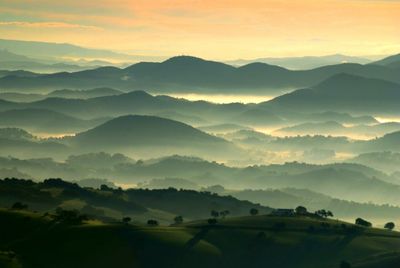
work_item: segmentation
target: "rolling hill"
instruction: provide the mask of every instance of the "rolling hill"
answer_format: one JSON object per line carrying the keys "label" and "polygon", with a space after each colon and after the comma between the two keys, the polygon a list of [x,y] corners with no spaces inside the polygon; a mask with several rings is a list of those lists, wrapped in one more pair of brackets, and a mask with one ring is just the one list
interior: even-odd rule
{"label": "rolling hill", "polygon": [[29,109],[9,110],[0,113],[0,127],[13,127],[25,129],[32,132],[47,133],[74,133],[80,131],[86,130],[99,124],[104,122],[105,120],[101,119],[93,120],[83,120],[57,112],[45,109],[41,109],[27,108]]}
{"label": "rolling hill", "polygon": [[274,217],[263,215],[220,219],[216,225],[210,225],[205,221],[188,222],[177,226],[144,226],[140,224],[127,225],[119,223],[110,224],[88,223],[81,225],[56,224],[49,215],[45,217],[38,213],[0,210],[0,215],[3,225],[1,246],[9,245],[9,251],[2,252],[0,262],[17,267],[22,263],[30,266],[53,267],[56,262],[58,267],[87,267],[93,265],[99,268],[117,266],[122,268],[129,267],[228,267],[262,267],[267,266],[287,268],[292,267],[304,268],[315,267],[339,267],[343,261],[360,268],[396,268],[399,264],[399,252],[393,250],[400,246],[398,233],[363,227],[333,220],[317,219],[306,217]]}
{"label": "rolling hill", "polygon": [[177,121],[151,116],[128,115],[116,118],[85,132],[79,133],[73,138],[67,140],[73,146],[81,149],[86,148],[93,151],[101,151],[105,150],[132,154],[136,150],[141,151],[154,150],[152,151],[165,150],[175,152],[184,152],[192,154],[197,153],[211,155],[227,155],[230,153],[238,153],[241,151],[230,143],[220,138],[212,136],[183,123]]}

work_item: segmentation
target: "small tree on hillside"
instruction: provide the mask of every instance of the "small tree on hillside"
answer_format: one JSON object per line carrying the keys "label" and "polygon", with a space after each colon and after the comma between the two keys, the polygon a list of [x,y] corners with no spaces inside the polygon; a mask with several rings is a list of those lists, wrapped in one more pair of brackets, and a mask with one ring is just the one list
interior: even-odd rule
{"label": "small tree on hillside", "polygon": [[215,218],[218,218],[220,214],[219,213],[218,211],[212,210],[211,212],[211,216]]}
{"label": "small tree on hillside", "polygon": [[259,214],[259,213],[258,209],[254,208],[250,209],[250,215],[254,216]]}
{"label": "small tree on hillside", "polygon": [[389,222],[385,224],[384,227],[385,229],[392,230],[395,228],[395,224],[393,222]]}
{"label": "small tree on hillside", "polygon": [[231,213],[230,212],[229,210],[225,210],[223,211],[222,211],[219,213],[222,218],[224,218]]}
{"label": "small tree on hillside", "polygon": [[366,227],[372,227],[372,223],[369,222],[361,218],[357,218],[355,222],[356,225],[358,225]]}
{"label": "small tree on hillside", "polygon": [[296,210],[296,214],[303,215],[307,214],[308,213],[307,208],[306,208],[303,206],[298,206],[297,208],[296,206],[295,212]]}
{"label": "small tree on hillside", "polygon": [[320,209],[322,210],[318,210],[314,213],[317,215],[324,218],[332,217],[334,216],[332,212],[328,210],[328,211],[324,209]]}
{"label": "small tree on hillside", "polygon": [[183,223],[183,217],[181,216],[176,216],[174,219],[175,224],[179,224]]}
{"label": "small tree on hillside", "polygon": [[103,191],[109,191],[114,190],[108,186],[104,184],[103,184],[101,185],[100,186],[100,190]]}
{"label": "small tree on hillside", "polygon": [[131,218],[129,217],[123,217],[122,220],[123,223],[128,224],[129,224],[130,221],[131,223]]}

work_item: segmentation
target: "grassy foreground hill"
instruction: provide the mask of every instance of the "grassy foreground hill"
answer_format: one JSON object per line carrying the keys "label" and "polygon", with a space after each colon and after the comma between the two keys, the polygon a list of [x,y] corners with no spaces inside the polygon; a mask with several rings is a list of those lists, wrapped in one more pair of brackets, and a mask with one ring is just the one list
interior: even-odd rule
{"label": "grassy foreground hill", "polygon": [[191,222],[174,226],[149,226],[122,224],[105,224],[97,222],[88,222],[81,225],[70,225],[57,223],[48,216],[36,213],[0,210],[0,220],[2,224],[0,231],[0,264],[4,267],[77,267],[199,267],[339,267],[343,260],[355,267],[374,268],[382,267],[391,268],[398,267],[400,253],[395,251],[400,247],[400,233],[370,228],[366,228],[336,221],[304,217],[247,216],[222,219],[212,226],[205,221]]}

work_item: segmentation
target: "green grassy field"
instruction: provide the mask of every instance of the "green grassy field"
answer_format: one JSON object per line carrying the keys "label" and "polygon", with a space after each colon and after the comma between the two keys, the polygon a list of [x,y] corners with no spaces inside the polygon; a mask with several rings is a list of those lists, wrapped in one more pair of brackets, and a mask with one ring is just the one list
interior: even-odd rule
{"label": "green grassy field", "polygon": [[190,222],[176,226],[158,226],[154,227],[117,224],[103,224],[99,222],[91,222],[77,226],[56,224],[49,218],[37,213],[0,210],[0,267],[30,267],[34,268],[93,267],[261,267],[316,267],[320,268],[339,267],[341,260],[348,261],[354,267],[372,268],[385,267],[400,267],[400,252],[396,252],[400,247],[400,233],[370,228],[355,227],[354,225],[333,220],[316,219],[304,217],[293,217],[289,218],[265,216],[254,216],[220,219],[216,225],[211,226],[205,221]]}

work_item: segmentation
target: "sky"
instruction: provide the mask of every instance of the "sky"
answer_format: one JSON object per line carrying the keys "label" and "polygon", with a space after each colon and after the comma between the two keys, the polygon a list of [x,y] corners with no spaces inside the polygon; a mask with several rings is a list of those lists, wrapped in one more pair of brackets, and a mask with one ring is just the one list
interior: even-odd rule
{"label": "sky", "polygon": [[7,39],[70,43],[92,48],[103,48],[132,54],[158,56],[191,55],[214,59],[247,59],[263,57],[279,57],[313,55],[323,55],[339,53],[358,56],[400,54],[400,0],[228,0],[69,0],[0,0],[0,38]]}

